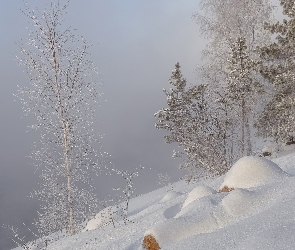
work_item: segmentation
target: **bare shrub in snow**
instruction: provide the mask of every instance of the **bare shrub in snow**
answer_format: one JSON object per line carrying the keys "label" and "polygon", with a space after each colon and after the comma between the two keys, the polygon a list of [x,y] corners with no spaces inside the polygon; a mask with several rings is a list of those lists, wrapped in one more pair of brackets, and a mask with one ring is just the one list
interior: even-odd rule
{"label": "bare shrub in snow", "polygon": [[120,211],[123,211],[122,216],[123,219],[125,224],[127,224],[128,218],[127,220],[130,199],[131,199],[134,192],[134,185],[133,180],[134,178],[139,176],[140,172],[140,171],[144,169],[144,167],[139,167],[141,168],[135,168],[131,170],[124,170],[112,169],[115,173],[123,177],[126,185],[124,187],[120,187],[113,190],[123,191],[123,195],[122,200],[119,200],[119,204],[121,201],[123,204],[123,208],[121,208],[121,204],[118,205],[118,213],[120,213]]}
{"label": "bare shrub in snow", "polygon": [[36,240],[28,241],[26,237],[27,236],[21,236],[21,233],[20,233],[18,228],[14,228],[13,226],[5,225],[1,226],[4,228],[10,231],[11,235],[10,237],[13,242],[19,247],[24,250],[43,250],[47,249],[48,245],[53,242],[57,241],[61,238],[65,237],[65,232],[57,232],[50,235],[46,235],[46,236],[36,233],[24,223],[23,224],[35,239]]}

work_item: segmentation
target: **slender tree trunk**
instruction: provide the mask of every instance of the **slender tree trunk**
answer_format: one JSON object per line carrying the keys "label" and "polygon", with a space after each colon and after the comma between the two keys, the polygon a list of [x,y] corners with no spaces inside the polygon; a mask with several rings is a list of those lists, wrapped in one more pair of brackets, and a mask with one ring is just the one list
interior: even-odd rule
{"label": "slender tree trunk", "polygon": [[70,145],[69,127],[65,112],[65,110],[62,104],[61,96],[60,89],[61,91],[61,86],[59,86],[58,77],[58,70],[57,55],[55,49],[55,41],[54,32],[52,37],[52,34],[51,37],[51,47],[53,60],[53,64],[55,73],[55,80],[56,92],[57,104],[59,108],[59,114],[62,125],[63,137],[63,144],[64,158],[65,160],[64,165],[66,170],[67,176],[67,198],[69,206],[68,211],[68,223],[67,230],[70,235],[73,235],[75,232],[74,213],[73,209],[72,186],[71,166],[70,159],[70,150],[69,143]]}
{"label": "slender tree trunk", "polygon": [[231,164],[230,158],[231,158],[229,151],[228,145],[229,147],[228,138],[229,140],[228,131],[229,130],[228,123],[228,118],[229,120],[228,113],[228,108],[226,104],[225,105],[225,119],[226,117],[225,124],[223,137],[224,143],[224,158],[225,158],[227,162],[226,165]]}
{"label": "slender tree trunk", "polygon": [[68,231],[72,236],[75,232],[75,227],[73,209],[72,190],[72,183],[71,168],[69,147],[69,139],[68,128],[67,124],[63,124],[64,138],[64,148],[65,162],[65,166],[67,173],[67,190],[68,194],[69,214],[69,220]]}
{"label": "slender tree trunk", "polygon": [[234,140],[235,142],[234,137],[234,128],[232,123],[231,126],[231,145],[230,149],[231,155],[230,153],[231,158],[230,162],[232,166],[234,159]]}
{"label": "slender tree trunk", "polygon": [[247,156],[251,155],[252,151],[252,148],[251,135],[249,120],[249,116],[246,120],[246,124],[247,140]]}
{"label": "slender tree trunk", "polygon": [[242,155],[246,154],[245,153],[245,122],[246,124],[245,119],[245,115],[246,117],[245,110],[245,100],[243,95],[242,100],[241,108],[242,114],[241,113],[242,117],[242,127],[241,142],[241,147]]}

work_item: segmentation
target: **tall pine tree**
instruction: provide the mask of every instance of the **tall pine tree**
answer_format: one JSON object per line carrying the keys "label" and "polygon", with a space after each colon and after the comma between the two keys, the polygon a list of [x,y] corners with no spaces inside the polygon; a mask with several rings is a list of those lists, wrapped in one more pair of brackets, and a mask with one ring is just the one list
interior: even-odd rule
{"label": "tall pine tree", "polygon": [[277,141],[284,141],[293,140],[295,131],[294,127],[295,121],[295,2],[291,0],[281,0],[280,3],[282,7],[284,15],[287,15],[287,21],[285,18],[282,22],[278,22],[274,24],[265,24],[265,29],[276,35],[275,40],[272,44],[260,48],[260,54],[263,64],[261,71],[262,76],[271,83],[273,88],[269,95],[269,101],[261,114],[257,124],[260,134],[266,137],[273,137]]}
{"label": "tall pine tree", "polygon": [[237,134],[238,147],[240,151],[238,155],[250,155],[252,152],[251,131],[253,126],[253,118],[255,103],[256,98],[257,100],[257,94],[261,94],[263,91],[263,85],[257,82],[253,76],[255,68],[260,64],[250,59],[245,39],[243,38],[238,38],[237,41],[232,44],[231,49],[231,54],[228,60],[228,69],[229,71],[225,88],[228,100],[232,107],[235,115],[238,118],[236,122],[237,128],[239,131]]}

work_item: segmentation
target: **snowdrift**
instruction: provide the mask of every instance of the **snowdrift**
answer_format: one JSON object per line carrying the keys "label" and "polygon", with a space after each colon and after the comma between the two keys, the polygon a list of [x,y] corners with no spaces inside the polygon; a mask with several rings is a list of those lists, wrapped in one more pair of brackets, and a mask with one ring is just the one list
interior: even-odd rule
{"label": "snowdrift", "polygon": [[[273,190],[277,190],[269,188],[276,186],[267,186],[271,183],[277,181],[281,182],[292,176],[285,172],[275,163],[267,159],[259,157],[250,156],[242,158],[236,162],[226,175],[220,189],[227,187],[231,192],[217,194],[215,190],[206,186],[198,186],[190,192],[184,202],[181,210],[171,219],[146,231],[144,237],[150,236],[154,237],[159,246],[171,246],[178,242],[200,234],[208,234],[227,227],[247,216],[252,216],[269,206],[271,200],[273,200],[280,195]],[[264,188],[256,190],[249,190],[248,188],[262,187]]]}
{"label": "snowdrift", "polygon": [[188,195],[184,203],[183,204],[182,208],[186,207],[188,205],[194,201],[205,196],[216,193],[217,192],[213,189],[207,186],[198,186],[192,190]]}
{"label": "snowdrift", "polygon": [[[130,200],[130,208],[128,212],[128,223],[109,223],[109,218],[113,216],[112,207],[107,208],[98,213],[94,219],[88,223],[84,231],[76,235],[64,238],[48,246],[48,250],[84,249],[103,250],[107,249],[120,250],[143,250],[143,238],[147,239],[145,246],[149,245],[155,247],[149,249],[174,250],[178,249],[195,250],[218,250],[222,249],[233,250],[265,249],[269,250],[294,249],[295,241],[294,231],[295,227],[295,176],[295,153],[274,160],[275,162],[259,157],[244,157],[237,161],[225,176],[214,179],[209,179],[188,185],[183,180],[173,184],[173,191],[168,192],[166,187]],[[229,192],[217,192],[226,185],[235,189]]]}
{"label": "snowdrift", "polygon": [[95,218],[89,220],[86,226],[82,231],[83,232],[94,230],[98,228],[106,225],[112,223],[117,220],[120,220],[124,211],[123,211],[121,206],[110,206],[103,209],[103,210],[96,214]]}
{"label": "snowdrift", "polygon": [[223,189],[225,187],[236,189],[237,188],[248,188],[260,186],[268,183],[274,181],[279,180],[282,178],[290,176],[282,170],[279,166],[272,161],[262,157],[250,156],[245,156],[238,160],[232,167],[226,175],[224,181],[219,189]]}

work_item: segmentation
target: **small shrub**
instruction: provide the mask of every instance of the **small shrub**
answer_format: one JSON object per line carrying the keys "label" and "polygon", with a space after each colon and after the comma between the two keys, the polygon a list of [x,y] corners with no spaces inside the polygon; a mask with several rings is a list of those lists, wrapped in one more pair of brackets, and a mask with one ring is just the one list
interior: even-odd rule
{"label": "small shrub", "polygon": [[144,237],[143,243],[142,245],[144,249],[151,250],[157,250],[161,249],[158,243],[155,238],[151,235],[148,235]]}
{"label": "small shrub", "polygon": [[219,193],[225,192],[229,192],[234,190],[234,188],[229,188],[228,186],[224,186],[223,188],[219,190]]}

